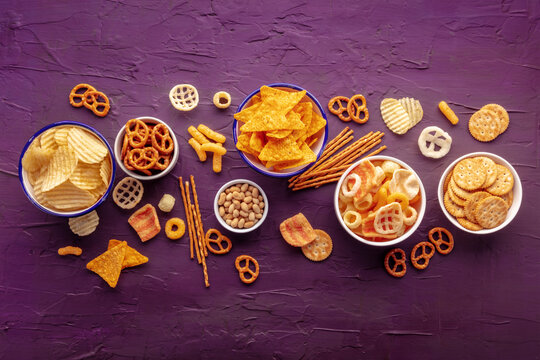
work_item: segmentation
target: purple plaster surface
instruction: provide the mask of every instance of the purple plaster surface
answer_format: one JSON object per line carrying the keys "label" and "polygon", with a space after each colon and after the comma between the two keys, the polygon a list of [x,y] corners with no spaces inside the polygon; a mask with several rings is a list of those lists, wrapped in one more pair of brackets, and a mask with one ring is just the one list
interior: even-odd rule
{"label": "purple plaster surface", "polygon": [[[267,359],[538,359],[540,355],[540,292],[539,161],[540,5],[534,1],[392,1],[388,2],[298,1],[249,2],[245,1],[142,2],[116,1],[79,2],[9,1],[0,4],[0,109],[3,140],[0,149],[0,359],[202,358]],[[269,178],[248,168],[235,150],[232,138],[232,113],[245,96],[262,84],[289,82],[305,87],[324,104],[335,95],[365,94],[371,117],[367,125],[351,125],[357,138],[370,130],[385,130],[386,155],[395,156],[412,165],[420,175],[427,192],[427,213],[418,231],[400,246],[408,251],[435,226],[447,226],[455,235],[455,250],[448,256],[435,255],[426,271],[410,269],[404,279],[392,279],[382,268],[386,249],[369,247],[350,238],[335,219],[332,201],[334,185],[291,194],[285,180]],[[185,217],[176,178],[195,174],[205,228],[219,227],[211,204],[218,187],[234,178],[249,178],[264,187],[272,209],[265,223],[253,235],[231,236],[234,246],[230,255],[208,257],[210,288],[204,288],[201,267],[189,259],[187,235],[173,243],[162,234],[143,245],[126,221],[132,211],[121,211],[109,198],[98,210],[101,222],[96,232],[82,239],[72,234],[65,219],[47,215],[28,203],[17,178],[18,157],[26,141],[41,127],[60,120],[80,121],[96,128],[112,143],[119,128],[130,118],[146,115],[158,117],[172,125],[180,143],[181,159],[168,177],[146,184],[143,202],[156,205],[163,193],[172,193],[178,201],[171,215]],[[472,151],[490,151],[511,161],[521,177],[525,196],[519,215],[504,230],[489,236],[472,236],[453,227],[440,210],[435,191],[444,168],[458,157]],[[335,242],[332,256],[322,263],[312,263],[282,240],[277,227],[283,219],[302,211],[315,227],[327,231]],[[84,267],[87,262],[105,250],[110,238],[124,240],[151,259],[148,264],[123,271],[116,290]],[[384,125],[377,106],[384,97],[417,97],[424,107],[424,120],[403,137],[392,134]],[[222,174],[211,172],[211,162],[200,163],[188,144],[187,126],[204,123],[228,136]],[[483,105],[494,102],[505,106],[510,116],[510,128],[492,143],[478,143],[467,132],[468,117]],[[110,114],[102,119],[68,104],[69,89],[84,81],[107,93],[113,105]],[[450,153],[440,161],[422,157],[415,142],[423,126],[439,125],[455,138]],[[181,82],[197,86],[201,100],[197,109],[188,113],[177,112],[169,103],[168,90]],[[261,277],[249,287],[240,282],[234,266],[234,257],[246,253],[259,259]],[[234,105],[226,111],[216,110],[210,99],[218,89],[230,92]],[[455,128],[437,110],[438,101],[446,100],[461,119]],[[59,246],[78,245],[85,251],[81,257],[59,257],[56,252]],[[336,135],[345,125],[329,114],[330,138]],[[162,225],[169,216],[160,212]],[[119,170],[116,181],[125,176]]]}

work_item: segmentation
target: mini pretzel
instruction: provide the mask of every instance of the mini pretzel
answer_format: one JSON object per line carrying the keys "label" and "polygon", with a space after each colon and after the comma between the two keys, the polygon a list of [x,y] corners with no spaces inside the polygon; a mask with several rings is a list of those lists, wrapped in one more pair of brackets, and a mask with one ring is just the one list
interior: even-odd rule
{"label": "mini pretzel", "polygon": [[128,152],[127,156],[132,167],[133,167],[137,170],[148,170],[152,168],[156,163],[159,157],[159,153],[155,148],[141,148],[143,149],[137,148],[133,149]]}
{"label": "mini pretzel", "polygon": [[[413,265],[416,269],[422,270],[426,268],[429,264],[429,260],[432,258],[435,253],[435,248],[433,244],[427,241],[424,241],[419,243],[414,246],[411,252],[411,261]],[[418,249],[422,248],[421,249],[421,255],[416,255]],[[430,248],[428,252],[426,252],[426,248]],[[422,264],[419,262],[423,260]]]}
{"label": "mini pretzel", "polygon": [[134,148],[141,148],[145,146],[150,136],[150,131],[147,125],[142,121],[138,119],[131,119],[126,123],[125,127],[125,131],[128,138],[129,145]]}
{"label": "mini pretzel", "polygon": [[[81,107],[85,104],[86,94],[90,91],[95,91],[96,89],[90,85],[88,84],[83,83],[76,85],[71,91],[69,97],[70,104],[75,107]],[[79,93],[77,92],[82,89],[86,89],[83,93]]]}
{"label": "mini pretzel", "polygon": [[[347,111],[347,107],[349,100],[349,98],[342,96],[336,96],[329,101],[328,105],[329,111],[335,115],[337,115],[342,121],[347,122],[351,121],[351,117],[349,113]],[[338,106],[337,110],[335,107],[336,103]],[[347,104],[344,107],[343,103]],[[347,113],[347,116],[344,115],[344,113]]]}
{"label": "mini pretzel", "polygon": [[157,170],[166,170],[170,163],[171,154],[166,155],[162,154],[159,154],[159,156],[153,168]]}
{"label": "mini pretzel", "polygon": [[[223,254],[227,253],[231,250],[232,246],[231,240],[227,237],[223,235],[216,229],[209,229],[206,234],[205,239],[208,250],[215,254]],[[212,247],[211,243],[217,244],[218,248],[217,250]],[[222,242],[226,242],[227,246],[223,248]],[[217,238],[212,238],[212,235],[217,235]]]}
{"label": "mini pretzel", "polygon": [[110,103],[108,97],[102,92],[94,90],[85,92],[85,98],[84,105],[88,108],[87,104],[90,105],[89,109],[91,109],[94,114],[100,117],[103,117],[107,115],[110,109]]}
{"label": "mini pretzel", "polygon": [[[236,258],[235,265],[236,269],[238,270],[241,281],[247,284],[253,283],[257,278],[259,274],[259,266],[257,261],[252,257],[248,255],[241,255]],[[251,270],[249,266],[251,261],[255,267],[255,271]],[[249,273],[252,277],[246,278],[245,274]],[[245,260],[245,265],[241,267],[240,263]]]}
{"label": "mini pretzel", "polygon": [[[385,257],[384,264],[386,269],[389,274],[395,277],[399,278],[404,276],[406,272],[406,254],[401,248],[396,248],[389,251]],[[390,269],[390,259],[393,259],[394,263],[393,267]],[[396,271],[399,267],[403,268],[399,271]],[[397,253],[400,256],[396,256]]]}
{"label": "mini pretzel", "polygon": [[216,107],[220,109],[225,109],[229,107],[231,103],[231,98],[230,94],[224,91],[220,91],[216,93],[215,93],[213,98],[213,102]]}
{"label": "mini pretzel", "polygon": [[[440,254],[447,255],[452,251],[454,246],[454,242],[452,234],[446,229],[442,227],[435,227],[429,231],[428,235],[429,239],[435,246]],[[444,240],[443,233],[448,237],[448,241]],[[443,244],[446,248],[444,249],[442,248]],[[437,234],[436,238],[432,235]]]}
{"label": "mini pretzel", "polygon": [[158,124],[154,126],[151,134],[152,144],[153,147],[163,154],[170,154],[174,149],[174,144],[172,139],[169,133],[167,126],[163,124]]}
{"label": "mini pretzel", "polygon": [[[347,105],[346,109],[352,120],[357,123],[362,124],[368,121],[369,117],[369,113],[366,107],[366,101],[364,95],[358,94],[350,98]],[[357,102],[357,99],[361,101],[360,106]],[[360,117],[363,112],[364,116]]]}
{"label": "mini pretzel", "polygon": [[128,136],[124,135],[122,148],[121,153],[121,159],[124,159],[128,151],[129,150],[131,149],[129,145],[129,138]]}

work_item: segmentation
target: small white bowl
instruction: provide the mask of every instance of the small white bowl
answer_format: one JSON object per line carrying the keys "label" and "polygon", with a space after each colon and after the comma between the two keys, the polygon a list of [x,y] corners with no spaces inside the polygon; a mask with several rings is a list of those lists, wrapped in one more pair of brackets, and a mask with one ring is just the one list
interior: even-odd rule
{"label": "small white bowl", "polygon": [[[270,170],[263,165],[259,159],[252,155],[243,152],[237,149],[238,152],[243,160],[252,168],[256,171],[265,175],[273,177],[290,177],[301,173],[313,165],[316,161],[305,165],[279,171]],[[313,106],[313,110],[326,120],[326,124],[324,128],[324,134],[311,146],[311,150],[317,155],[317,160],[319,158],[323,151],[328,139],[328,120],[323,108],[315,97],[311,93],[306,90],[306,95],[304,97],[301,102],[311,102]],[[299,86],[286,83],[275,83],[267,86],[289,91],[300,91],[305,90]],[[256,89],[249,95],[243,101],[238,108],[237,113],[243,110],[244,107],[251,105],[252,97],[260,93],[260,89]],[[236,146],[240,132],[240,128],[241,124],[235,119],[233,121],[233,140]]]}
{"label": "small white bowl", "polygon": [[[252,181],[245,179],[236,179],[228,182],[223,185],[217,192],[214,201],[214,209],[215,215],[221,225],[226,229],[232,232],[241,234],[250,232],[258,228],[265,220],[267,216],[269,207],[268,203],[268,199],[264,191],[259,185]],[[238,184],[242,184],[247,183],[257,188],[264,199],[265,205],[263,209],[263,213],[262,217],[255,225],[250,228],[244,229],[234,228],[227,224],[224,219],[220,216],[219,211],[219,207],[218,202],[220,194],[230,187]]]}
{"label": "small white bowl", "polygon": [[174,132],[170,126],[161,120],[154,117],[146,116],[135,118],[149,124],[156,124],[160,123],[166,125],[174,144],[173,156],[172,157],[169,165],[165,170],[150,176],[133,171],[127,169],[122,161],[121,156],[124,135],[125,133],[125,125],[120,129],[115,139],[114,150],[115,155],[118,166],[128,175],[134,178],[144,181],[158,179],[168,174],[175,166],[179,157],[179,146]]}
{"label": "small white bowl", "polygon": [[377,155],[371,156],[366,160],[374,161],[379,160],[385,161],[386,160],[390,160],[397,163],[403,168],[412,172],[418,179],[420,186],[421,201],[415,207],[418,213],[416,221],[411,228],[398,238],[382,242],[376,242],[362,237],[356,234],[350,229],[346,225],[340,214],[339,205],[339,194],[343,181],[356,166],[367,159],[360,160],[356,162],[349,167],[341,177],[336,187],[334,198],[334,206],[336,215],[340,224],[350,236],[363,243],[368,245],[381,247],[386,246],[391,246],[399,243],[403,241],[413,234],[419,226],[423,219],[426,207],[426,193],[422,181],[416,172],[407,164],[397,158],[386,156]]}
{"label": "small white bowl", "polygon": [[[494,233],[502,229],[510,223],[517,214],[521,205],[522,199],[522,185],[518,174],[511,164],[500,156],[491,153],[483,152],[475,152],[464,155],[453,162],[446,168],[441,177],[438,187],[438,198],[440,206],[444,214],[453,225],[462,230],[469,233],[481,235]],[[474,231],[464,228],[446,209],[444,205],[444,180],[452,168],[460,161],[466,158],[474,157],[481,156],[487,157],[494,161],[497,164],[503,165],[509,169],[514,178],[513,197],[513,201],[506,218],[502,224],[494,228]]]}
{"label": "small white bowl", "polygon": [[[113,185],[116,172],[116,166],[114,157],[110,146],[106,139],[95,129],[85,124],[72,121],[63,121],[59,122],[53,123],[36,132],[28,141],[22,151],[19,161],[19,179],[24,192],[32,204],[44,212],[52,215],[64,217],[77,217],[88,213],[94,210],[103,203],[112,190]],[[75,127],[79,127],[94,134],[107,147],[109,159],[112,168],[110,181],[104,194],[94,204],[87,208],[74,211],[61,211],[49,208],[39,203],[35,197],[33,188],[28,178],[26,170],[23,169],[22,164],[22,159],[32,142],[41,134],[49,129],[63,126]]]}

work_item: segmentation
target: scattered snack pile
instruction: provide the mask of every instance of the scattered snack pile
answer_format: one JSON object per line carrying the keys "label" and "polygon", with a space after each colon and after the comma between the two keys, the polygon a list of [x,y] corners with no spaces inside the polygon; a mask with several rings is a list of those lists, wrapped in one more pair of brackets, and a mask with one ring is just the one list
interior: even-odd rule
{"label": "scattered snack pile", "polygon": [[211,152],[213,155],[213,171],[216,173],[220,173],[222,169],[222,157],[228,152],[223,145],[226,140],[225,136],[217,132],[202,124],[201,124],[196,128],[193,126],[188,127],[188,133],[192,136],[188,141],[191,147],[193,148],[201,162],[205,162],[207,158],[207,152]]}
{"label": "scattered snack pile", "polygon": [[446,209],[464,228],[474,231],[493,228],[502,224],[505,220],[513,200],[513,194],[514,178],[511,171],[503,165],[495,163],[492,159],[484,156],[462,159],[448,174],[445,180],[443,189],[444,193],[444,205]]}
{"label": "scattered snack pile", "polygon": [[53,127],[47,130],[33,140],[22,159],[22,166],[25,170],[35,198],[39,204],[50,209],[60,211],[75,211],[84,209],[89,207],[98,201],[106,191],[111,180],[112,168],[111,159],[107,146],[94,134],[82,127],[65,125]]}
{"label": "scattered snack pile", "polygon": [[[335,153],[349,142],[353,140],[353,131],[347,127],[327,144],[319,159],[315,163],[315,164],[303,173],[290,178],[288,187],[295,191],[307,188],[316,187],[326,184],[339,181],[340,177],[353,162],[368,151],[379,144],[384,134],[378,131],[374,133],[370,132],[361,138],[357,140],[337,154]],[[364,156],[363,158],[377,154],[387,148],[384,144],[374,151]]]}
{"label": "scattered snack pile", "polygon": [[139,119],[131,119],[126,123],[121,154],[121,159],[128,170],[135,171],[148,176],[158,173],[168,168],[175,149],[174,142],[170,135],[168,126],[162,123],[157,123],[149,120],[146,122]]}
{"label": "scattered snack pile", "polygon": [[[442,255],[447,255],[454,249],[454,241],[453,236],[447,229],[440,227],[435,227],[430,230],[428,234],[429,241],[418,242],[413,248],[411,252],[411,262],[414,267],[419,270],[423,270],[427,268],[431,259],[435,253],[435,249]],[[407,257],[405,251],[399,248],[394,248],[387,253],[384,260],[384,266],[386,270],[391,276],[399,278],[405,276],[407,269]]]}
{"label": "scattered snack pile", "polygon": [[420,182],[413,171],[406,169],[394,161],[388,160],[383,161],[366,159],[356,166],[345,178],[339,190],[339,209],[345,225],[354,233],[368,240],[380,242],[395,239],[401,236],[415,224],[421,204]]}
{"label": "scattered snack pile", "polygon": [[380,109],[383,120],[389,129],[393,132],[399,135],[403,135],[422,120],[423,114],[423,110],[419,101],[415,99],[406,97],[398,100],[391,98],[386,98],[381,102]]}
{"label": "scattered snack pile", "polygon": [[341,120],[345,122],[353,121],[357,123],[362,124],[366,123],[369,119],[369,112],[366,105],[366,100],[364,96],[360,94],[355,94],[350,99],[344,96],[337,96],[331,99],[328,104],[328,108],[331,113],[337,116]]}
{"label": "scattered snack pile", "polygon": [[197,90],[193,85],[187,84],[181,84],[175,86],[171,89],[169,93],[169,97],[170,101],[174,108],[180,111],[190,111],[196,108],[198,104],[199,100],[199,96]]}
{"label": "scattered snack pile", "polygon": [[263,216],[265,210],[266,212],[264,199],[257,187],[246,183],[240,183],[230,186],[221,193],[218,198],[219,214],[228,225],[234,228],[243,229],[247,229],[253,227]]}
{"label": "scattered snack pile", "polygon": [[509,121],[509,116],[506,110],[501,106],[497,104],[488,104],[483,107],[472,115],[469,121],[469,133],[477,140],[483,142],[488,142],[493,140],[508,129]]}
{"label": "scattered snack pile", "polygon": [[306,91],[287,91],[266,86],[260,88],[260,94],[253,96],[250,102],[239,112],[234,115],[235,119],[241,123],[237,140],[236,147],[255,162],[275,171],[280,171],[313,163],[317,157],[311,147],[324,135],[326,120],[318,113],[310,99],[306,95]]}
{"label": "scattered snack pile", "polygon": [[427,126],[421,133],[418,139],[418,145],[421,152],[424,156],[431,158],[438,159],[444,157],[450,150],[452,142],[452,138],[448,133],[436,126]]}
{"label": "scattered snack pile", "polygon": [[71,91],[69,97],[70,104],[75,107],[84,107],[92,111],[96,116],[103,117],[107,115],[110,109],[110,103],[108,97],[102,92],[96,90],[93,86],[86,84],[81,83],[75,86]]}
{"label": "scattered snack pile", "polygon": [[317,262],[327,259],[331,254],[333,247],[333,243],[331,238],[324,230],[314,229],[313,228],[307,219],[301,212],[285,220],[281,223],[279,228],[282,236],[289,245],[296,247],[300,247],[304,255],[310,260]]}

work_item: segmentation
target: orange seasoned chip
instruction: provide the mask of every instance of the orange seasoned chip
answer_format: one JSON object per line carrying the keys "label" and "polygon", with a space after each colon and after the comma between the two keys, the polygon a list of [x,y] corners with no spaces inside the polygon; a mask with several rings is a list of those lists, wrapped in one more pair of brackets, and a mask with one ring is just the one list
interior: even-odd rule
{"label": "orange seasoned chip", "polygon": [[302,213],[298,213],[292,217],[285,220],[280,224],[280,231],[285,241],[291,245],[297,247],[301,247],[306,245],[310,243],[318,238],[317,234],[309,222],[306,218]]}
{"label": "orange seasoned chip", "polygon": [[267,142],[265,136],[266,135],[262,132],[253,132],[250,139],[249,144],[250,149],[254,150],[257,154],[261,152]]}
{"label": "orange seasoned chip", "polygon": [[135,230],[138,234],[142,242],[145,242],[151,239],[159,233],[161,229],[155,208],[151,204],[147,204],[139,209],[130,216],[128,222]]}
{"label": "orange seasoned chip", "polygon": [[[129,267],[137,266],[148,262],[149,259],[130,246],[126,244],[126,250],[124,259],[122,263],[122,269]],[[109,250],[118,245],[122,243],[122,241],[114,239],[110,239],[108,245],[108,250]]]}
{"label": "orange seasoned chip", "polygon": [[293,131],[294,130],[274,130],[265,133],[267,138],[268,137],[278,139],[284,138],[290,135]]}
{"label": "orange seasoned chip", "polygon": [[261,98],[263,102],[273,103],[276,108],[281,108],[286,113],[293,109],[302,99],[305,96],[306,92],[305,90],[299,91],[291,91],[281,90],[274,87],[262,86],[260,92],[261,90]]}
{"label": "orange seasoned chip", "polygon": [[127,242],[124,241],[113,247],[91,261],[85,266],[90,270],[94,272],[104,279],[108,283],[110,287],[115,288],[117,284],[121,271],[126,252]]}
{"label": "orange seasoned chip", "polygon": [[292,139],[291,135],[283,139],[269,140],[259,155],[259,159],[263,161],[276,161],[297,160],[302,158],[302,153],[296,142]]}
{"label": "orange seasoned chip", "polygon": [[297,160],[283,161],[275,164],[274,167],[275,170],[282,170],[300,166],[311,163],[316,161],[317,156],[306,143],[303,143],[300,149],[303,157]]}

